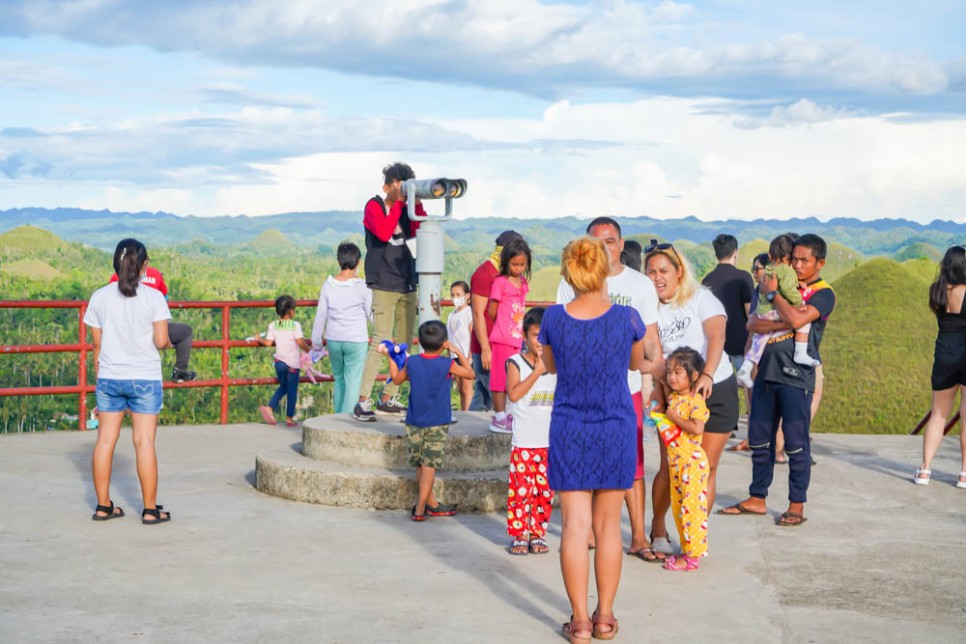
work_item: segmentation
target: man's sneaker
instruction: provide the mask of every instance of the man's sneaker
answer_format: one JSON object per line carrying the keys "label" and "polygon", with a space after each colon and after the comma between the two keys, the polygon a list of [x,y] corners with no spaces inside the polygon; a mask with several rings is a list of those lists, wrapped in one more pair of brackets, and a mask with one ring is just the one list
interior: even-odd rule
{"label": "man's sneaker", "polygon": [[453,516],[458,513],[457,504],[449,505],[442,503],[438,503],[438,505],[434,507],[427,504],[425,507],[425,513],[432,517]]}
{"label": "man's sneaker", "polygon": [[399,395],[397,394],[385,401],[380,400],[376,405],[375,412],[379,414],[397,415],[405,412],[407,408],[399,402]]}
{"label": "man's sneaker", "polygon": [[198,374],[194,371],[188,370],[182,370],[176,367],[174,367],[172,373],[171,380],[175,382],[182,382],[195,380]]}
{"label": "man's sneaker", "polygon": [[489,431],[495,433],[508,434],[512,433],[512,415],[508,414],[502,420],[498,420],[494,416],[489,426]]}
{"label": "man's sneaker", "polygon": [[357,420],[365,422],[375,422],[376,418],[375,414],[372,410],[372,402],[370,398],[357,403],[354,407],[352,416]]}

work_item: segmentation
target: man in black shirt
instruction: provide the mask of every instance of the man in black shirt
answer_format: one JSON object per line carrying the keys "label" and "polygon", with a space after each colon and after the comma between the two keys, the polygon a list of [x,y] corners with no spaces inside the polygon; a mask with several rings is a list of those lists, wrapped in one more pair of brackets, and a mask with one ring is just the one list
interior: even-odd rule
{"label": "man in black shirt", "polygon": [[810,480],[811,462],[809,436],[812,397],[816,386],[816,368],[794,362],[794,329],[808,322],[812,323],[807,352],[814,358],[819,358],[819,348],[828,319],[837,301],[833,289],[819,275],[825,263],[827,248],[825,241],[817,235],[806,234],[794,243],[791,264],[798,277],[805,306],[804,310],[794,307],[777,293],[777,280],[773,277],[764,279],[763,290],[782,318],[778,323],[754,317],[749,324],[749,331],[757,333],[785,332],[767,341],[754,384],[749,422],[749,445],[752,453],[753,473],[748,499],[718,512],[727,515],[766,515],[766,496],[774,474],[775,437],[780,424],[785,436],[785,448],[789,469],[789,506],[776,523],[782,526],[798,526],[805,522],[804,505]]}
{"label": "man in black shirt", "polygon": [[727,234],[719,234],[712,243],[719,264],[702,281],[703,285],[709,288],[724,307],[727,315],[724,350],[729,357],[735,369],[738,369],[743,358],[748,333],[746,328],[754,286],[751,274],[736,267],[738,252],[738,241],[734,236]]}

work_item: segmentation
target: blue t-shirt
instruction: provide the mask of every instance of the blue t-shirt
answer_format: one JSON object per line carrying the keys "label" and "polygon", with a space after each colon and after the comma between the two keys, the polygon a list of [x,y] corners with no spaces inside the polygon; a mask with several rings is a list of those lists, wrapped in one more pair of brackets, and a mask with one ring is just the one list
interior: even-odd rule
{"label": "blue t-shirt", "polygon": [[406,420],[406,424],[418,427],[428,427],[452,424],[452,418],[450,394],[452,379],[450,372],[453,360],[439,356],[432,357],[421,355],[415,355],[407,358],[406,369],[410,383],[410,392]]}

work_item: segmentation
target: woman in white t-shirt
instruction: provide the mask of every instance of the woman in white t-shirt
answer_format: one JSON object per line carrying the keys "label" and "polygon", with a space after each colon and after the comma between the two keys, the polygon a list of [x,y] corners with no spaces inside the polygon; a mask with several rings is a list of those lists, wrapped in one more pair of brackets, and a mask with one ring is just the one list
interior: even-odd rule
{"label": "woman in white t-shirt", "polygon": [[[737,382],[729,361],[724,355],[725,328],[727,318],[723,305],[707,288],[700,286],[687,262],[670,243],[659,243],[654,239],[645,249],[645,273],[653,282],[659,298],[658,327],[664,357],[679,347],[688,346],[699,352],[706,362],[694,391],[703,395],[710,413],[702,438],[702,447],[707,455],[710,467],[707,504],[709,514],[714,502],[716,470],[723,450],[732,432],[736,429],[739,411]],[[653,548],[667,553],[670,549],[665,519],[670,503],[669,479],[665,446],[661,443],[661,468],[654,480],[652,494],[654,513],[651,535]]]}
{"label": "woman in white t-shirt", "polygon": [[139,283],[149,262],[145,245],[134,239],[123,239],[116,247],[113,258],[113,268],[119,279],[99,289],[91,296],[83,321],[90,329],[93,343],[96,378],[96,399],[99,423],[97,440],[93,449],[92,471],[98,504],[92,520],[103,521],[124,516],[123,510],[112,503],[109,491],[114,452],[125,413],[131,413],[137,468],[143,499],[142,524],[151,525],[169,521],[172,516],[156,503],[158,475],[155,439],[162,402],[162,379],[160,349],[171,348],[168,333],[169,310],[163,295],[159,291]]}

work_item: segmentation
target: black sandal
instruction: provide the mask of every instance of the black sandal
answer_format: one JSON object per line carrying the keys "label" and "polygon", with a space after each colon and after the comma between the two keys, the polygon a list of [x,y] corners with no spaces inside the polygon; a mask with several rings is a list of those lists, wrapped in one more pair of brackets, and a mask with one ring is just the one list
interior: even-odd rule
{"label": "black sandal", "polygon": [[[157,524],[167,522],[171,520],[171,514],[168,512],[164,512],[165,517],[161,516],[163,509],[163,505],[158,505],[153,509],[149,509],[145,508],[142,512],[142,524],[149,525]],[[145,520],[146,516],[152,516],[155,520]]]}
{"label": "black sandal", "polygon": [[[97,505],[95,512],[92,516],[92,520],[97,521],[104,521],[125,516],[123,509],[118,506],[116,509],[112,501],[109,506]],[[106,516],[99,516],[96,512],[105,512]]]}

